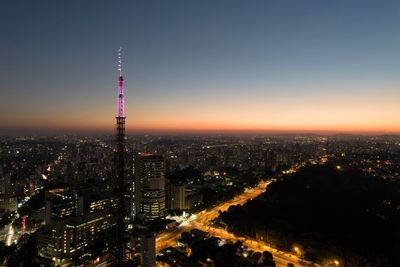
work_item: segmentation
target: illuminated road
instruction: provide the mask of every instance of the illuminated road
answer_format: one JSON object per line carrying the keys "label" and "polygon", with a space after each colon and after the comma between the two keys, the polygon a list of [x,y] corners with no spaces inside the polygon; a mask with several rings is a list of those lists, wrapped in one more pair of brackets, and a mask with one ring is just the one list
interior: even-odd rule
{"label": "illuminated road", "polygon": [[11,246],[12,242],[13,244],[14,236],[14,230],[11,222],[9,225],[7,225],[8,230],[6,236],[6,246]]}
{"label": "illuminated road", "polygon": [[[220,212],[226,211],[230,206],[242,204],[262,194],[271,182],[267,182],[261,181],[257,186],[244,192],[230,200],[229,200],[214,207],[209,210],[205,210],[192,216],[192,218],[180,224],[177,229],[163,232],[158,235],[156,241],[156,248],[157,252],[165,248],[177,246],[177,241],[183,232],[192,230],[196,228],[209,233],[209,235],[235,242],[236,241],[242,241],[245,246],[254,251],[270,251],[273,255],[277,267],[286,267],[288,263],[292,263],[296,266],[319,266],[319,265],[299,259],[296,255],[278,250],[269,246],[264,242],[248,238],[238,236],[223,229],[217,228],[212,226],[212,220],[218,217]],[[296,172],[301,166],[287,170],[287,173]]]}
{"label": "illuminated road", "polygon": [[204,227],[206,226],[210,226],[212,220],[219,216],[219,211],[223,212],[227,210],[231,206],[236,205],[243,204],[249,200],[254,198],[258,196],[263,192],[270,182],[266,182],[262,181],[255,187],[251,189],[246,191],[232,199],[218,205],[209,210],[205,210],[195,215],[195,219],[189,220],[183,223],[176,229],[172,231],[164,231],[157,236],[156,250],[159,251],[169,246],[176,246],[176,242],[180,237],[181,233],[195,228],[201,225]]}

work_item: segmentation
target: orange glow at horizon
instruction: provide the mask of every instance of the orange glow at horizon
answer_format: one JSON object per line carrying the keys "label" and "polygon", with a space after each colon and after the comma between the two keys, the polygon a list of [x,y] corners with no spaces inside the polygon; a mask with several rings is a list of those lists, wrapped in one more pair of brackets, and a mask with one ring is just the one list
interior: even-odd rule
{"label": "orange glow at horizon", "polygon": [[[368,88],[369,94],[362,94],[363,90],[358,88],[358,94],[350,95],[340,86],[341,90],[326,88],[318,94],[296,95],[279,95],[279,88],[271,91],[277,94],[264,93],[262,89],[257,89],[258,95],[250,94],[241,94],[244,90],[232,89],[232,94],[226,96],[222,95],[198,97],[194,98],[190,94],[175,96],[170,99],[160,96],[156,98],[140,98],[134,97],[136,93],[129,91],[126,97],[126,127],[128,131],[203,132],[244,132],[290,131],[321,132],[343,132],[400,133],[400,96],[397,90],[393,87],[381,89]],[[0,114],[0,129],[74,131],[84,131],[113,132],[115,125],[116,101],[107,97],[88,103],[79,99],[71,105],[66,101],[56,107],[40,105],[33,102],[26,103],[23,109],[18,109],[14,112],[12,117],[5,114]]]}
{"label": "orange glow at horizon", "polygon": [[[282,99],[278,101],[258,100],[258,102],[240,102],[228,99],[222,102],[218,100],[205,103],[199,101],[194,104],[184,104],[169,106],[164,103],[158,103],[157,107],[137,104],[129,105],[126,111],[127,117],[127,122],[126,126],[128,131],[139,131],[194,132],[237,132],[246,131],[250,132],[287,131],[323,132],[386,133],[400,133],[400,106],[395,98],[391,100],[376,98],[372,99],[365,99],[341,101],[314,99],[307,101],[300,101],[296,99]],[[65,130],[72,131],[90,131],[109,132],[113,131],[115,122],[114,116],[115,110],[111,107],[98,106],[91,110],[87,110],[82,117],[82,112],[77,109],[61,110],[58,114],[42,112],[41,116],[26,114],[20,114],[11,119],[6,117],[0,117],[2,124],[8,128],[23,129],[45,129],[61,131]]]}
{"label": "orange glow at horizon", "polygon": [[[261,132],[313,132],[317,133],[321,132],[336,133],[346,132],[351,133],[387,133],[400,134],[400,125],[390,125],[383,123],[371,125],[364,125],[358,124],[354,125],[307,125],[301,126],[300,124],[294,125],[264,125],[238,124],[219,122],[212,123],[195,121],[193,122],[174,122],[167,121],[163,122],[155,120],[154,124],[150,123],[141,123],[137,122],[138,125],[132,126],[133,122],[127,124],[126,132],[200,132]],[[36,123],[20,125],[16,124],[12,125],[7,125],[7,128],[18,130],[35,130],[64,131],[69,132],[74,131],[78,132],[82,131],[97,132],[101,133],[114,131],[114,120],[109,120],[108,123],[77,123],[73,124],[57,123],[47,123],[43,121],[40,123]]]}

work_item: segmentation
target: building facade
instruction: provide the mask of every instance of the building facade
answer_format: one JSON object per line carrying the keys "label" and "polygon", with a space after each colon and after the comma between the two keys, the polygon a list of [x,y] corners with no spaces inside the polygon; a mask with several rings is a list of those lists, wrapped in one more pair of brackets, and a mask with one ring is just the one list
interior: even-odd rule
{"label": "building facade", "polygon": [[173,210],[179,209],[181,210],[185,210],[186,208],[185,202],[186,192],[185,185],[182,184],[168,183],[167,188],[167,208]]}
{"label": "building facade", "polygon": [[136,215],[148,221],[163,218],[165,214],[166,206],[165,174],[165,162],[163,157],[159,155],[148,154],[137,155],[135,162],[135,209]]}

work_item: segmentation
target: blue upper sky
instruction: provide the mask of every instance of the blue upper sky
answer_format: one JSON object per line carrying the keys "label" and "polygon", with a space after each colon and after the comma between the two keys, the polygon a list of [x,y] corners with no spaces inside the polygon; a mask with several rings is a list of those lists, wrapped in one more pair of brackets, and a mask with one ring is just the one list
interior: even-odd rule
{"label": "blue upper sky", "polygon": [[[127,127],[148,129],[169,128],[189,129],[192,121],[207,128],[246,129],[282,129],[369,130],[396,131],[400,130],[400,114],[394,115],[400,105],[400,1],[311,1],[243,1],[230,0],[194,1],[4,1],[0,4],[0,129],[50,128],[80,129],[85,127],[106,128],[115,113],[116,81],[116,51],[120,45],[124,50],[124,74],[126,78],[127,116],[132,118]],[[379,115],[368,120],[360,117],[367,106]],[[336,115],[334,106],[351,110]],[[299,109],[305,116],[301,121],[295,116]],[[316,115],[322,108],[326,121]],[[343,116],[343,120],[334,121],[337,116]],[[384,117],[385,125],[381,125],[380,117]]]}

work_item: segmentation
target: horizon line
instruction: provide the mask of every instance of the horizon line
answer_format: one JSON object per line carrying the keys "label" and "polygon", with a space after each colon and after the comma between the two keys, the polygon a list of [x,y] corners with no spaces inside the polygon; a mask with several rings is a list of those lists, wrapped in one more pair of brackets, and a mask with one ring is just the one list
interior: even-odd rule
{"label": "horizon line", "polygon": [[[351,135],[372,135],[376,136],[383,135],[400,135],[400,131],[376,130],[353,130],[317,129],[158,129],[145,128],[141,129],[126,129],[126,134],[166,134],[171,135],[178,134],[263,134],[267,135],[276,134],[276,135],[283,134],[297,134],[334,135],[346,134]],[[85,129],[71,128],[61,128],[57,129],[51,128],[25,128],[1,129],[0,127],[0,136],[15,135],[39,135],[48,134],[48,135],[59,134],[114,134],[115,130],[111,128],[107,129],[101,128],[89,128]]]}

